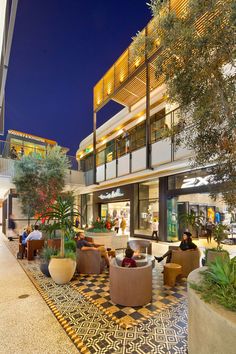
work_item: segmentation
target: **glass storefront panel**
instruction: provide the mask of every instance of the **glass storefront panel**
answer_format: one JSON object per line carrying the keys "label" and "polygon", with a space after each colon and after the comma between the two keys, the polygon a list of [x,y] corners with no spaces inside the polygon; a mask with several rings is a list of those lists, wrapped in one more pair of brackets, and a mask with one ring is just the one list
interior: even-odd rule
{"label": "glass storefront panel", "polygon": [[101,165],[105,163],[105,150],[104,150],[97,152],[96,159],[96,164],[97,166]]}
{"label": "glass storefront panel", "polygon": [[155,143],[157,141],[162,139],[168,132],[171,127],[172,122],[171,121],[171,114],[169,114],[165,115],[165,109],[163,109],[155,114],[150,118],[151,126],[151,143]]}
{"label": "glass storefront panel", "polygon": [[137,235],[143,233],[148,235],[152,233],[152,223],[155,221],[159,222],[159,183],[157,179],[153,181],[145,182],[139,184],[139,229],[134,231]]}
{"label": "glass storefront panel", "polygon": [[82,223],[83,227],[90,226],[93,220],[93,194],[91,193],[89,194],[85,194],[81,195],[81,205]]}
{"label": "glass storefront panel", "polygon": [[[211,220],[215,224],[222,222],[223,224],[230,225],[234,221],[235,217],[229,210],[226,204],[225,204],[220,196],[216,200],[212,199],[209,193],[195,193],[191,194],[181,195],[168,199],[167,204],[167,241],[176,241],[181,239],[183,232],[187,230],[191,232],[194,237],[205,237],[206,232],[205,228],[207,220]],[[191,225],[190,216],[192,216],[192,219],[199,223],[199,227]]]}
{"label": "glass storefront panel", "polygon": [[[122,202],[118,202],[103,204],[101,206],[101,218],[104,219],[110,218],[113,220],[118,219],[118,225],[120,226],[123,217],[125,220],[126,225],[125,229],[125,233],[130,232],[130,201],[124,201]],[[122,232],[121,227],[119,230],[119,234],[123,233]]]}

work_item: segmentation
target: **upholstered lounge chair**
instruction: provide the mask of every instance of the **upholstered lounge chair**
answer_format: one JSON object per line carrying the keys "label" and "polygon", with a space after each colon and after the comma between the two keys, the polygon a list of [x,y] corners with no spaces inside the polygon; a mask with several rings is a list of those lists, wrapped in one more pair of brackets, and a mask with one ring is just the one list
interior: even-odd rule
{"label": "upholstered lounge chair", "polygon": [[112,259],[110,265],[110,296],[113,303],[118,304],[124,306],[142,306],[150,302],[152,297],[152,264],[150,263],[146,266],[134,268],[127,268],[118,266],[115,259]]}
{"label": "upholstered lounge chair", "polygon": [[[200,252],[198,248],[197,249],[184,251],[177,249],[172,249],[172,252],[171,263],[175,263],[181,265],[182,267],[182,276],[187,277],[191,271],[192,272],[195,268],[196,269],[200,267]],[[170,249],[172,248],[171,246]]]}
{"label": "upholstered lounge chair", "polygon": [[82,250],[78,249],[76,250],[77,256],[77,269],[78,273],[87,274],[101,274],[104,269],[105,265],[105,261],[101,256],[100,252],[97,252],[93,250]]}

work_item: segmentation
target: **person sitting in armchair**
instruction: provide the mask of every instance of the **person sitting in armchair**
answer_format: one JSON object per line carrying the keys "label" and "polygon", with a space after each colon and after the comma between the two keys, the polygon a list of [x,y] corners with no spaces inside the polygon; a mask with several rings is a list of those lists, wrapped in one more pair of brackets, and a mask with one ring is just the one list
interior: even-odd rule
{"label": "person sitting in armchair", "polygon": [[110,263],[109,262],[108,254],[104,246],[98,246],[93,243],[89,242],[86,239],[85,241],[85,237],[84,233],[81,232],[77,234],[77,248],[83,251],[90,250],[92,250],[96,252],[100,252],[102,257],[104,258],[107,266],[109,268]]}
{"label": "person sitting in armchair", "polygon": [[122,262],[122,267],[130,268],[137,267],[136,261],[132,258],[134,253],[134,250],[130,249],[132,248],[127,248],[125,252],[125,257]]}
{"label": "person sitting in armchair", "polygon": [[[185,233],[184,231],[181,242],[179,246],[179,249],[183,251],[191,250],[195,250],[197,247],[197,245],[192,242],[192,237],[191,239],[192,234],[191,233],[186,231]],[[171,261],[172,254],[172,250],[168,250],[163,256],[159,257],[156,257],[155,255],[155,259],[159,262],[160,262],[165,258],[167,257],[166,263],[170,263]]]}

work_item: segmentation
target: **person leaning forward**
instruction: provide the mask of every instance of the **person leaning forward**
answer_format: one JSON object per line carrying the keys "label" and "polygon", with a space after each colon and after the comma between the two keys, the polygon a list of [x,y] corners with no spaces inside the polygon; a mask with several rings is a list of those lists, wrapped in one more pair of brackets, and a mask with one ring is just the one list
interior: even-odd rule
{"label": "person leaning forward", "polygon": [[109,267],[109,261],[108,254],[104,246],[97,246],[93,243],[89,242],[86,240],[85,241],[85,237],[84,233],[78,233],[77,236],[78,237],[77,242],[77,248],[81,250],[82,251],[91,250],[96,252],[100,252],[101,255],[105,260],[107,267]]}

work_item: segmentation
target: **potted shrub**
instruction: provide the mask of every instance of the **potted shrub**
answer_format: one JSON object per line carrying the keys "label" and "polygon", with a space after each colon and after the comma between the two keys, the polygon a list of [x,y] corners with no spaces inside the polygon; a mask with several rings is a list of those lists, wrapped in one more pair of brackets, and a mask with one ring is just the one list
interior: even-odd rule
{"label": "potted shrub", "polygon": [[214,261],[217,257],[219,257],[223,259],[229,259],[229,253],[225,250],[223,250],[223,245],[222,247],[221,243],[226,237],[227,239],[227,234],[228,226],[220,223],[213,228],[213,237],[217,244],[217,246],[216,248],[208,249],[206,251],[206,263],[207,265]]}
{"label": "potted shrub", "polygon": [[40,269],[45,276],[50,277],[49,268],[48,270],[49,263],[51,259],[51,257],[57,255],[58,251],[54,248],[48,247],[44,247],[41,253],[41,258]]}
{"label": "potted shrub", "polygon": [[60,250],[59,254],[55,256],[51,257],[49,265],[49,272],[53,280],[58,284],[65,284],[69,282],[73,276],[76,268],[75,253],[71,251],[65,251],[65,239],[70,239],[74,234],[73,227],[74,229],[74,221],[75,217],[79,215],[79,213],[71,202],[67,200],[63,200],[60,196],[54,205],[52,205],[51,210],[44,213],[42,217],[46,218],[46,222],[51,230],[60,230],[61,235]]}

